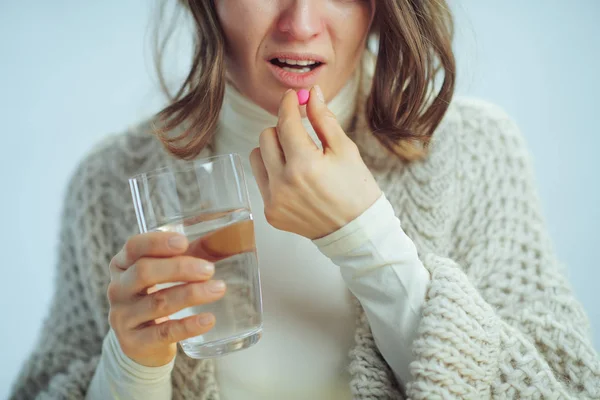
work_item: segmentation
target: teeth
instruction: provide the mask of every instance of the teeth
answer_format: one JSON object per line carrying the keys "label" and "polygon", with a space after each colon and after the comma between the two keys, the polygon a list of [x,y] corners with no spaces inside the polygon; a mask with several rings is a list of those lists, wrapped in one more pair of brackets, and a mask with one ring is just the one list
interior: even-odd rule
{"label": "teeth", "polygon": [[311,69],[307,67],[301,68],[282,67],[281,67],[283,70],[288,72],[300,74],[301,73],[307,73],[311,71]]}
{"label": "teeth", "polygon": [[316,64],[318,62],[311,60],[295,60],[289,59],[279,58],[277,59],[280,63],[284,63],[290,65],[294,65],[307,66]]}

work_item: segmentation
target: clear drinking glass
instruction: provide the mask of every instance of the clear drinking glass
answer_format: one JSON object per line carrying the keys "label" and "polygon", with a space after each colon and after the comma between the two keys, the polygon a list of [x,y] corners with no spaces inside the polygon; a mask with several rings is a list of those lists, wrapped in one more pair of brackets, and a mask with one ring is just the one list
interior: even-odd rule
{"label": "clear drinking glass", "polygon": [[[214,328],[205,334],[179,342],[185,352],[191,358],[210,358],[246,348],[258,342],[262,333],[262,303],[259,272],[255,247],[254,227],[245,178],[240,157],[236,153],[192,161],[181,162],[177,165],[134,176],[129,181],[140,232],[164,231],[179,232],[188,238],[190,245],[186,254],[213,262],[215,266],[214,279],[224,280],[228,288],[223,298],[214,303],[187,308],[174,314],[171,318],[178,319],[205,312],[212,312],[217,319]],[[176,282],[159,286],[158,290],[182,283]]]}

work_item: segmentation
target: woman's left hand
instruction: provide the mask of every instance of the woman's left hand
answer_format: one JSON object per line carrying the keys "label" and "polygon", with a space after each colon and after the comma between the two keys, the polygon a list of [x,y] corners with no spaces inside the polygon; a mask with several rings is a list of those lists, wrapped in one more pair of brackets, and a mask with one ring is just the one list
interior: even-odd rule
{"label": "woman's left hand", "polygon": [[379,198],[381,191],[373,176],[363,161],[355,144],[345,133],[323,100],[319,89],[315,87],[311,91],[306,113],[323,146],[322,150],[317,146],[302,125],[297,93],[293,90],[286,92],[280,104],[277,127],[268,128],[260,134],[259,148],[255,148],[250,155],[251,165],[264,202],[267,221],[277,229],[295,233],[310,239],[321,238],[337,230],[359,216]]}

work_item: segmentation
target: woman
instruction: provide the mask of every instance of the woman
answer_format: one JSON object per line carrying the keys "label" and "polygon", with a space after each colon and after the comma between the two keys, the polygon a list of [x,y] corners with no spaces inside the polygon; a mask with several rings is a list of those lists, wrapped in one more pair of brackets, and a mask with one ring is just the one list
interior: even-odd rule
{"label": "woman", "polygon": [[[12,398],[200,398],[204,399],[339,398],[600,398],[600,363],[591,343],[586,316],[570,292],[548,240],[537,202],[527,150],[516,127],[501,110],[479,101],[453,99],[454,61],[450,45],[451,21],[446,3],[402,0],[191,0],[183,2],[195,21],[197,34],[193,67],[175,100],[155,120],[162,129],[153,137],[151,123],[114,138],[86,158],[70,184],[64,215],[56,295],[40,341],[17,380]],[[128,177],[175,161],[231,152],[240,153],[246,160],[263,282],[265,316],[264,337],[255,347],[212,361],[196,361],[176,352],[177,341],[206,332],[215,325],[214,315],[205,314],[178,321],[164,318],[181,308],[214,301],[228,294],[225,286],[211,278],[214,267],[207,262],[183,256],[189,243],[172,232],[135,235],[135,218],[126,186]],[[312,90],[308,105],[300,108],[292,88]],[[150,289],[157,283],[178,281],[187,284],[158,292]],[[379,37],[377,57],[366,48],[370,34]]]}

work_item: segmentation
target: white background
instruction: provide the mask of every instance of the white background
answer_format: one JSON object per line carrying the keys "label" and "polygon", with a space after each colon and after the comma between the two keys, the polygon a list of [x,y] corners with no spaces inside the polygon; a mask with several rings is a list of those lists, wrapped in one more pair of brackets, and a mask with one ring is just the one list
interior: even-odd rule
{"label": "white background", "polygon": [[[148,0],[110,0],[90,2],[62,0],[44,1],[0,0],[0,119],[2,134],[0,165],[0,208],[4,213],[5,228],[0,233],[0,248],[3,253],[0,298],[3,316],[0,331],[0,398],[6,398],[11,381],[35,341],[52,295],[59,216],[65,185],[76,164],[93,145],[107,134],[119,132],[157,109],[162,102],[152,72],[151,56],[147,45],[152,9]],[[533,154],[544,213],[559,256],[569,266],[569,276],[577,296],[583,303],[591,319],[596,347],[600,347],[600,313],[597,294],[600,277],[596,252],[600,247],[600,178],[598,108],[600,57],[600,2],[593,0],[562,1],[554,0],[505,1],[453,0],[457,21],[457,57],[459,61],[459,93],[479,96],[501,105],[516,119],[527,139]]]}

